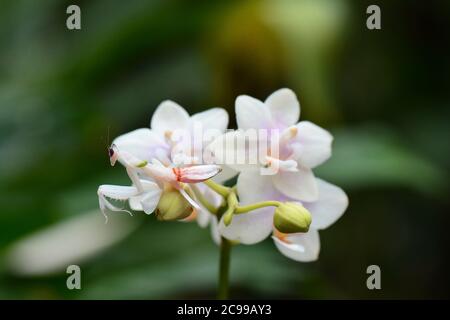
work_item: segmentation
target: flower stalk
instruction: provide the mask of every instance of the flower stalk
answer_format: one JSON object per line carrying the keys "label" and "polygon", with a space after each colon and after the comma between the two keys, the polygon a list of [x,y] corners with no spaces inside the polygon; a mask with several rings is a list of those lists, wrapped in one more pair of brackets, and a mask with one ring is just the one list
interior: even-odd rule
{"label": "flower stalk", "polygon": [[230,241],[223,237],[221,239],[220,251],[219,274],[218,299],[225,300],[223,299],[228,299],[229,295],[229,278],[231,251],[231,247],[232,245]]}
{"label": "flower stalk", "polygon": [[191,188],[193,190],[195,197],[211,214],[216,215],[217,215],[218,211],[218,208],[217,208],[209,202],[195,185],[192,185]]}
{"label": "flower stalk", "polygon": [[260,202],[244,206],[239,206],[235,208],[234,213],[236,214],[240,214],[247,213],[251,211],[265,207],[272,206],[277,207],[281,205],[281,202],[277,201],[262,201],[264,202]]}
{"label": "flower stalk", "polygon": [[228,196],[231,191],[231,188],[221,185],[209,179],[203,182],[210,188],[220,195],[225,198]]}

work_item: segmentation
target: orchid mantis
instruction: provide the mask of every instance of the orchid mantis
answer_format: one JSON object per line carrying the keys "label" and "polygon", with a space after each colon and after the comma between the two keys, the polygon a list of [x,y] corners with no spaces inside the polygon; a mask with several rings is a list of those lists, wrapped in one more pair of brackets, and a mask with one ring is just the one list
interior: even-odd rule
{"label": "orchid mantis", "polygon": [[102,212],[106,218],[106,209],[113,211],[124,211],[132,214],[128,210],[119,208],[113,205],[108,199],[123,201],[129,201],[130,207],[134,210],[144,211],[147,214],[154,212],[164,191],[175,190],[181,194],[195,210],[201,208],[189,194],[194,194],[188,184],[195,184],[209,179],[218,174],[221,170],[220,166],[216,165],[202,165],[183,167],[185,168],[165,166],[159,161],[155,159],[150,163],[145,160],[140,159],[128,152],[119,150],[117,146],[113,144],[109,150],[109,154],[111,165],[114,166],[117,161],[124,166],[133,185],[129,186],[101,185],[98,189],[99,204]]}

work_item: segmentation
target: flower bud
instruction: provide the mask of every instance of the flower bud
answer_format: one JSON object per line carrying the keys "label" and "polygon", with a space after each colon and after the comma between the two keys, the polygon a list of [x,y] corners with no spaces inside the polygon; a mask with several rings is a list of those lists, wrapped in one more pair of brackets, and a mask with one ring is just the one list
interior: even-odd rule
{"label": "flower bud", "polygon": [[307,232],[311,223],[311,215],[308,210],[301,205],[297,203],[293,202],[286,202],[277,207],[275,211],[274,220],[274,225],[277,230],[283,233],[290,233]]}
{"label": "flower bud", "polygon": [[163,221],[167,221],[178,220],[186,218],[192,213],[193,209],[189,202],[186,200],[180,192],[174,189],[164,191],[159,201],[158,205],[156,209],[156,215],[157,219]]}

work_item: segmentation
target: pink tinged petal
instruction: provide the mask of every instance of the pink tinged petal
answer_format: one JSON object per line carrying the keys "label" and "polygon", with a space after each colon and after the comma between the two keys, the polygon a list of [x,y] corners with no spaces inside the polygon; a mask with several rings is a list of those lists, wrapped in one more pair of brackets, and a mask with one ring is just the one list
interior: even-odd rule
{"label": "pink tinged petal", "polygon": [[298,167],[298,172],[281,171],[272,177],[272,180],[276,188],[283,194],[296,200],[313,202],[317,200],[319,196],[318,188],[316,180],[313,173],[310,169],[303,167]]}
{"label": "pink tinged petal", "polygon": [[262,102],[254,98],[244,95],[242,95],[237,97],[235,104],[236,118],[239,129],[266,129],[272,127],[272,120],[270,112],[267,106]]}
{"label": "pink tinged petal", "polygon": [[190,119],[191,123],[191,126],[197,124],[201,125],[202,130],[216,129],[219,133],[224,133],[227,128],[229,119],[228,114],[225,109],[219,108],[213,108],[206,111],[194,114]]}
{"label": "pink tinged petal", "polygon": [[342,189],[334,185],[320,179],[316,179],[318,184],[319,196],[318,200],[314,202],[304,202],[303,204],[306,209],[308,209],[312,216],[312,222],[311,227],[315,229],[323,229],[327,228],[338,220],[344,213],[348,206],[348,197]]}
{"label": "pink tinged petal", "polygon": [[303,233],[291,234],[284,237],[283,240],[275,236],[272,237],[276,246],[281,253],[287,257],[294,260],[302,262],[309,262],[317,260],[320,250],[320,240],[318,230],[310,229],[307,233]]}
{"label": "pink tinged petal", "polygon": [[169,145],[162,139],[161,135],[154,132],[147,128],[141,128],[122,135],[118,137],[113,141],[113,145],[117,147],[118,150],[134,155],[133,156],[143,160],[150,161],[152,158],[160,156],[168,156]]}
{"label": "pink tinged petal", "polygon": [[329,132],[310,122],[306,121],[303,121],[296,125],[298,130],[297,136],[291,146],[294,152],[293,158],[297,160],[301,164],[309,168],[313,168],[325,162],[331,155],[331,149],[333,138]]}
{"label": "pink tinged petal", "polygon": [[243,171],[238,177],[237,184],[236,184],[240,202],[241,205],[245,205],[257,202],[271,200],[277,200],[282,201],[286,198],[276,189],[272,182],[272,178],[270,176],[260,175],[259,171]]}
{"label": "pink tinged petal", "polygon": [[151,128],[161,134],[165,134],[168,132],[172,132],[178,129],[188,129],[189,123],[189,115],[183,107],[172,101],[167,100],[162,102],[161,102],[155,111],[151,120]]}
{"label": "pink tinged petal", "polygon": [[231,223],[229,226],[225,226],[222,218],[219,225],[219,232],[226,238],[230,240],[238,241],[243,244],[254,244],[264,240],[266,238],[271,234],[273,227],[273,221],[274,209],[272,208],[268,207],[266,208],[258,209],[248,213],[236,215],[234,215]]}
{"label": "pink tinged petal", "polygon": [[295,94],[292,90],[285,88],[277,90],[273,93],[265,100],[265,104],[267,105],[276,124],[278,124],[278,127],[284,127],[296,124],[300,116],[300,105],[298,100]]}
{"label": "pink tinged petal", "polygon": [[177,181],[177,177],[174,172],[173,169],[174,168],[166,167],[158,161],[154,159],[150,165],[150,163],[141,168],[142,172],[148,176],[156,180],[156,182],[167,182],[172,183]]}
{"label": "pink tinged petal", "polygon": [[199,165],[195,166],[180,168],[172,168],[175,175],[177,181],[181,182],[190,183],[195,183],[204,181],[209,179],[215,176],[221,171],[221,167],[217,165]]}

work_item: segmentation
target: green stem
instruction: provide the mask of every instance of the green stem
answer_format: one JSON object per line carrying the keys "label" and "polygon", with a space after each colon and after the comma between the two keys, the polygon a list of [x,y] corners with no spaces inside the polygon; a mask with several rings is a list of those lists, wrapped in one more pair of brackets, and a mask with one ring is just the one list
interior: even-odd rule
{"label": "green stem", "polygon": [[238,205],[238,202],[236,194],[233,190],[232,193],[231,191],[226,199],[227,201],[227,208],[223,215],[223,221],[226,226],[228,226],[230,224],[234,214],[235,209]]}
{"label": "green stem", "polygon": [[265,207],[272,206],[278,207],[281,203],[277,201],[265,201],[263,202],[255,203],[250,205],[244,206],[237,206],[234,211],[234,213],[239,214],[246,213],[253,210]]}
{"label": "green stem", "polygon": [[231,246],[231,242],[223,237],[221,238],[220,253],[219,278],[218,299],[228,299],[229,291],[229,276],[230,262]]}
{"label": "green stem", "polygon": [[[216,211],[219,222],[223,215],[224,224],[229,225],[234,214],[240,214],[264,207],[271,206],[278,207],[281,203],[277,201],[268,201],[256,203],[249,205],[240,207],[238,201],[235,188],[229,188],[218,184],[208,179],[205,184],[223,197],[226,202],[226,206]],[[218,299],[228,299],[229,291],[229,282],[230,260],[232,242],[223,237],[221,239],[220,252],[219,275],[218,295]]]}
{"label": "green stem", "polygon": [[210,179],[203,182],[214,191],[219,194],[225,198],[227,197],[231,190],[230,188],[226,187],[215,182]]}

